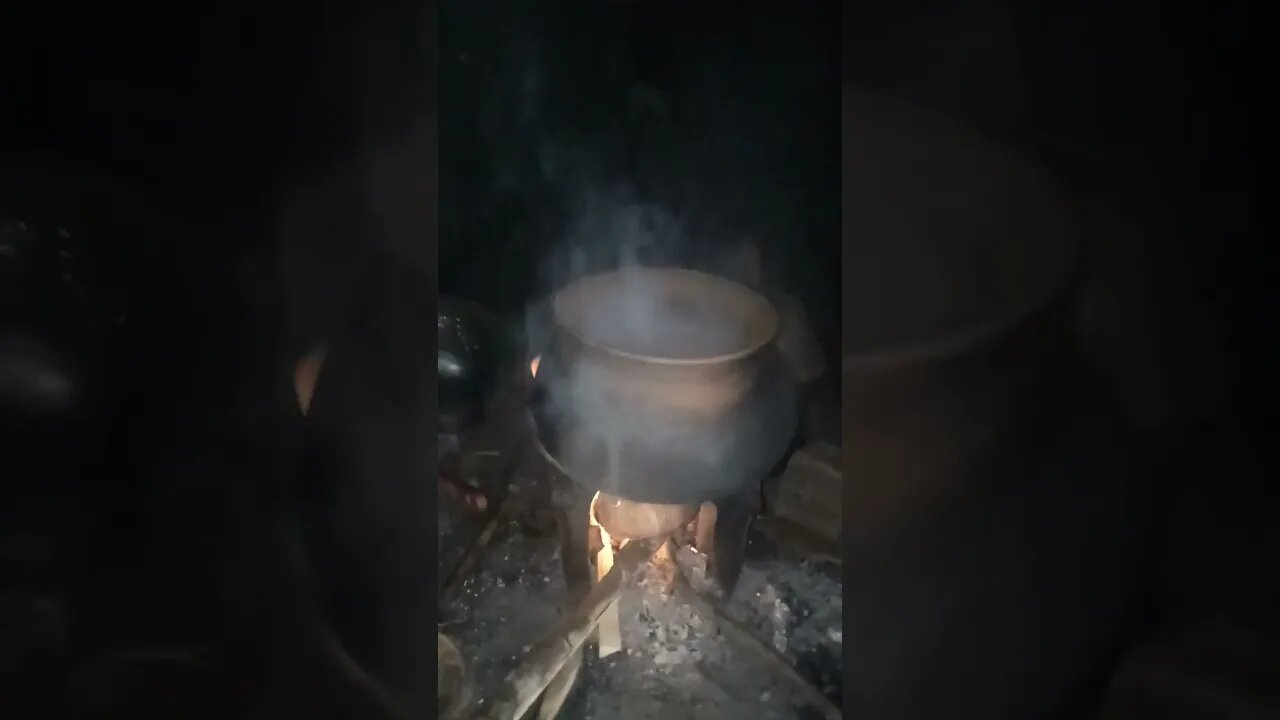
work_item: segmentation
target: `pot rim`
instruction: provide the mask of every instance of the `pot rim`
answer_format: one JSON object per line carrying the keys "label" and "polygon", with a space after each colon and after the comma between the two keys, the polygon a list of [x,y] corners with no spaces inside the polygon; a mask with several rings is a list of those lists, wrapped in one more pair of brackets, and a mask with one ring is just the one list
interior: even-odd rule
{"label": "pot rim", "polygon": [[[846,86],[842,92],[845,133],[855,125],[870,124],[872,137],[890,127],[889,139],[898,143],[921,137],[945,151],[937,167],[936,187],[946,189],[956,182],[957,163],[972,157],[984,157],[981,177],[1019,189],[1004,204],[991,206],[989,213],[1026,218],[1027,226],[1011,226],[1008,244],[1035,247],[1034,259],[1013,271],[1039,280],[1033,283],[1017,283],[996,295],[1003,300],[998,307],[979,306],[974,313],[948,314],[944,327],[937,331],[918,331],[876,340],[860,338],[855,351],[849,329],[844,330],[842,373],[880,370],[961,355],[1002,336],[1073,292],[1085,272],[1084,255],[1091,231],[1089,220],[1070,193],[1044,163],[1011,138],[928,109],[906,99],[883,95],[860,87]],[[1029,203],[1038,215],[1019,214],[1016,209]],[[848,205],[852,197],[848,188],[843,202]],[[847,294],[843,302],[847,309],[853,302]],[[870,333],[871,337],[884,335],[879,330]]]}
{"label": "pot rim", "polygon": [[[776,340],[779,329],[778,313],[771,302],[761,294],[744,285],[722,277],[686,268],[666,266],[635,266],[584,276],[573,281],[557,291],[552,299],[553,320],[556,327],[567,333],[584,346],[608,355],[647,364],[686,367],[700,367],[734,362],[756,354]],[[565,304],[588,284],[605,283],[610,278],[619,278],[626,273],[635,273],[656,278],[681,279],[687,282],[699,283],[737,295],[742,305],[759,314],[759,324],[750,342],[735,351],[720,354],[686,358],[642,354],[621,349],[588,338],[562,319],[567,311]]]}
{"label": "pot rim", "polygon": [[911,343],[877,352],[858,354],[845,354],[842,359],[842,373],[861,372],[900,367],[960,355],[1008,333],[1054,303],[1059,298],[1059,291],[1048,292],[1036,302],[1009,312],[1001,316],[947,334],[935,340]]}

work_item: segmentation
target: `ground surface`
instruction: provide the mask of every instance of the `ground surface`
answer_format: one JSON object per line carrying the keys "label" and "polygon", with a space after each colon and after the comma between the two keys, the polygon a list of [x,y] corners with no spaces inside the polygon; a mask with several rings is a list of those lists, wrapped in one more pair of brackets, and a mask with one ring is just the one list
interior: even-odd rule
{"label": "ground surface", "polygon": [[[800,718],[811,712],[784,679],[756,654],[742,650],[721,633],[715,616],[682,600],[679,593],[669,598],[658,592],[653,577],[639,576],[626,588],[619,605],[625,650],[603,659],[588,652],[587,669],[559,717],[572,719],[705,718]],[[463,584],[454,605],[447,609],[443,631],[455,639],[469,662],[477,703],[493,700],[507,674],[518,665],[525,654],[569,608],[556,539],[533,533],[517,518],[499,530],[485,559]],[[836,701],[840,700],[842,592],[839,583],[807,566],[773,560],[750,561],[729,603],[729,612],[790,659],[811,682]]]}

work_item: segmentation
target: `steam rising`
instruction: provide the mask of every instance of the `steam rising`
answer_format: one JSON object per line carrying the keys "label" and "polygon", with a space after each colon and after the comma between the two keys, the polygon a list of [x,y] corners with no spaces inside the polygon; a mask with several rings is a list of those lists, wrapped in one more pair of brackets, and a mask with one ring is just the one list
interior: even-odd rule
{"label": "steam rising", "polygon": [[[574,123],[585,123],[580,114],[558,117],[551,99],[546,55],[532,50],[537,41],[522,46],[522,73],[517,86],[509,89],[520,111],[502,119],[512,131],[490,134],[495,167],[515,167],[521,156],[534,158],[530,187],[538,186],[538,216],[529,219],[530,226],[552,221],[554,240],[541,254],[538,270],[542,300],[527,308],[526,318],[530,357],[543,352],[550,340],[553,323],[550,296],[576,279],[608,271],[620,272],[615,292],[582,312],[577,331],[595,341],[630,353],[690,359],[723,355],[741,347],[748,337],[745,326],[712,308],[671,303],[638,267],[687,267],[754,285],[760,278],[755,240],[734,234],[707,214],[699,196],[714,197],[724,188],[698,187],[693,174],[678,172],[670,177],[655,178],[635,169],[645,160],[633,157],[636,147],[627,127],[637,113],[653,115],[649,107],[664,100],[650,93],[637,95],[640,108],[619,103],[621,125],[573,128]],[[585,432],[571,440],[592,446],[578,449],[599,459],[591,465],[609,468],[602,489],[619,495],[620,462],[626,447],[657,449],[680,459],[671,472],[655,473],[651,483],[670,486],[696,476],[697,485],[730,489],[750,468],[743,467],[743,458],[760,457],[759,450],[777,436],[785,445],[794,427],[794,407],[770,407],[719,426],[673,423],[668,415],[648,409],[641,398],[621,398],[605,372],[589,364],[557,369],[545,354],[536,375],[547,391],[552,414],[575,417]],[[540,235],[539,228],[528,227],[529,234]]]}
{"label": "steam rising", "polygon": [[624,267],[612,293],[582,307],[577,330],[584,338],[601,345],[632,354],[682,359],[696,359],[720,356],[740,350],[747,341],[747,326],[743,319],[708,303],[690,302],[670,297],[657,278]]}
{"label": "steam rising", "polygon": [[[689,242],[682,223],[659,207],[631,201],[626,193],[618,192],[605,196],[592,192],[579,206],[582,212],[560,253],[551,255],[547,267],[553,277],[569,280],[606,271],[616,271],[616,281],[607,292],[580,306],[575,332],[592,342],[633,354],[683,359],[710,358],[742,350],[749,339],[747,322],[729,309],[710,303],[677,302],[651,274],[639,270],[647,266],[689,265]],[[760,461],[770,442],[787,441],[794,426],[794,409],[789,406],[765,407],[718,424],[673,421],[670,412],[648,406],[644,397],[623,397],[611,372],[591,363],[580,363],[545,378],[553,415],[575,418],[578,432],[562,440],[572,444],[561,449],[567,456],[594,457],[593,466],[607,468],[607,476],[599,479],[605,492],[626,496],[640,469],[621,467],[626,448],[643,448],[641,455],[656,454],[680,459],[663,472],[645,476],[655,489],[675,487],[686,481],[713,494],[732,490],[738,483],[761,479],[747,476],[767,469],[746,466]],[[544,307],[533,310],[532,316],[550,311]],[[620,481],[625,470],[629,476],[625,487]]]}
{"label": "steam rising", "polygon": [[[635,201],[627,189],[619,188],[607,193],[588,190],[577,204],[577,216],[563,245],[547,259],[545,269],[555,289],[584,276],[618,269],[618,290],[599,303],[584,308],[579,332],[596,342],[636,354],[686,353],[700,351],[699,337],[715,339],[719,329],[705,318],[695,318],[679,323],[670,322],[674,313],[663,312],[657,288],[635,269],[648,264],[673,264],[687,242],[679,219],[662,208]],[[601,479],[604,491],[623,495],[620,485],[622,445],[639,440],[649,447],[664,447],[713,467],[724,461],[726,450],[724,438],[698,438],[671,425],[639,405],[621,406],[606,374],[599,366],[579,364],[556,376],[548,390],[556,415],[576,417],[590,433],[572,439],[586,444],[598,443],[605,454],[606,477]],[[566,449],[572,454],[591,453],[589,448]]]}

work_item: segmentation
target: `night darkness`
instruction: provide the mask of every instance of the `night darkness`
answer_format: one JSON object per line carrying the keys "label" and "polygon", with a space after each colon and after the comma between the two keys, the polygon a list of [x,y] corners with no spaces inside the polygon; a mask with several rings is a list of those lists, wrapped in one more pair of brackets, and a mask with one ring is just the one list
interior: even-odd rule
{"label": "night darkness", "polygon": [[[826,693],[854,718],[1258,718],[1280,712],[1280,592],[1267,570],[1280,547],[1276,522],[1276,253],[1259,222],[1257,17],[1243,1],[1192,9],[1151,2],[794,3],[579,0],[267,5],[231,1],[147,8],[62,0],[0,7],[0,717],[12,718],[203,717],[377,718],[431,714],[429,631],[450,613],[437,608],[448,454],[436,442],[466,442],[468,417],[502,406],[506,361],[542,351],[547,297],[580,276],[632,265],[676,265],[724,276],[803,310],[820,374],[796,383],[803,413],[788,456],[809,442],[843,446],[844,524],[836,561],[843,574],[844,661],[804,659],[801,672],[845,672],[844,685]],[[1059,191],[1081,251],[1060,292],[1013,325],[967,346],[868,371],[871,342],[849,329],[896,312],[880,283],[927,305],[936,277],[970,270],[922,250],[878,255],[879,232],[921,220],[913,203],[851,204],[851,178],[902,177],[924,197],[936,156],[915,151],[937,138],[877,145],[875,158],[913,157],[911,166],[848,168],[850,97],[882,99],[962,131],[957,158],[989,146],[1027,163]],[[475,350],[476,387],[443,380],[444,342],[429,335],[432,312],[475,322],[502,357]],[[323,358],[313,405],[300,409],[295,390],[301,357]],[[560,718],[591,717],[586,689],[572,695]],[[978,160],[957,175],[983,186]],[[987,277],[969,288],[975,298],[1001,282]]]}

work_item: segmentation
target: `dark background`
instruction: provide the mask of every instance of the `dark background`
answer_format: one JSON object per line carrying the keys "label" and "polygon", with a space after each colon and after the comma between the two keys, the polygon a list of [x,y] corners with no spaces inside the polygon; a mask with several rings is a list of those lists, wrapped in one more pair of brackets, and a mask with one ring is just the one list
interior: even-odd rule
{"label": "dark background", "polygon": [[[419,587],[434,586],[434,578],[408,575],[432,545],[427,418],[434,412],[428,367],[434,288],[434,234],[407,237],[408,229],[435,229],[434,203],[420,199],[393,224],[379,216],[370,180],[381,172],[368,158],[376,151],[409,154],[398,138],[433,115],[435,72],[430,6],[414,3],[276,5],[230,2],[159,6],[85,2],[6,4],[0,11],[0,173],[22,179],[28,167],[66,169],[36,193],[68,213],[114,220],[79,227],[93,264],[79,281],[125,299],[128,321],[109,337],[98,363],[82,362],[86,397],[76,414],[91,419],[63,432],[48,452],[34,452],[20,435],[4,438],[5,549],[14,537],[50,538],[56,552],[35,562],[36,571],[4,576],[5,589],[53,599],[73,655],[4,679],[0,714],[33,717],[38,706],[88,700],[59,686],[57,678],[85,674],[98,703],[138,698],[118,711],[176,717],[253,708],[277,715],[376,717],[318,647],[314,586],[335,577],[299,577],[298,489],[339,471],[382,478],[362,486],[385,494],[377,517],[368,517],[373,498],[356,498],[347,526],[395,528],[398,541],[362,567],[381,575],[384,592],[365,629],[386,621],[403,630],[431,613]],[[324,340],[339,348],[329,369],[345,379],[320,433],[357,449],[320,468],[302,468],[302,440],[289,380],[297,356]],[[136,687],[104,653],[159,644],[193,649],[212,676],[187,670]],[[431,663],[388,649],[399,669],[382,668],[384,682],[410,672],[415,690]],[[419,175],[400,183],[413,195],[433,176],[429,153]],[[61,291],[51,277],[46,295],[27,298],[34,313]],[[104,190],[75,193],[67,189],[91,174]],[[112,322],[100,302],[86,326]],[[120,195],[141,197],[127,206],[94,199]],[[387,458],[387,466],[371,470],[367,458]]]}
{"label": "dark background", "polygon": [[[1264,579],[1274,544],[1274,338],[1276,255],[1258,221],[1258,24],[1243,1],[1187,9],[1158,3],[1033,3],[1003,14],[997,5],[835,8],[835,4],[602,2],[454,3],[440,17],[440,291],[473,298],[511,316],[548,287],[540,264],[563,237],[582,187],[625,179],[634,193],[686,218],[710,247],[751,233],[762,244],[773,283],[805,300],[833,356],[838,322],[836,151],[839,77],[909,97],[987,128],[1036,153],[1066,146],[1105,156],[1142,178],[1165,231],[1152,243],[1162,259],[1133,267],[1134,282],[1169,276],[1168,302],[1146,320],[1164,342],[1162,360],[1187,364],[1180,385],[1220,379],[1223,391],[1210,410],[1186,411],[1145,438],[1160,462],[1161,489],[1150,497],[1157,536],[1146,625],[1224,608],[1257,628],[1276,628],[1275,595]],[[129,483],[135,474],[157,479],[232,433],[269,426],[274,378],[289,350],[345,326],[356,305],[359,266],[375,224],[359,195],[365,179],[350,163],[428,112],[437,88],[415,35],[415,8],[376,3],[270,8],[244,2],[138,8],[102,2],[6,3],[0,15],[0,162],[35,154],[97,169],[144,188],[168,221],[142,239],[148,261],[106,281],[145,289],[150,322],[131,342],[133,401],[103,409],[125,429],[130,459],[82,480],[118,514],[92,525],[105,555],[132,570],[118,603],[138,614],[138,634],[185,640],[217,636],[217,591],[208,584],[209,519],[188,514],[219,500],[220,481]],[[281,228],[300,215],[304,239],[288,241]],[[164,613],[137,608],[142,582]],[[327,278],[290,293],[297,276]],[[843,63],[834,57],[841,29]]]}
{"label": "dark background", "polygon": [[[832,3],[781,4],[516,2],[498,1],[446,5],[441,16],[442,137],[450,138],[441,148],[441,291],[472,297],[500,312],[516,313],[566,279],[565,248],[578,224],[624,213],[609,202],[649,204],[683,228],[681,237],[655,230],[653,240],[669,262],[707,266],[727,261],[745,237],[759,244],[768,283],[803,299],[823,331],[834,364],[838,323],[839,191],[838,4]],[[593,236],[584,243],[601,254],[613,239]],[[605,207],[583,208],[589,196]]]}
{"label": "dark background", "polygon": [[[853,695],[886,717],[912,709],[927,718],[984,707],[986,716],[1018,716],[1014,708],[1031,695],[1013,686],[1042,682],[1068,654],[1074,638],[1093,644],[1095,679],[1079,686],[1059,717],[1086,717],[1133,644],[1170,637],[1209,618],[1241,629],[1251,642],[1277,637],[1277,583],[1260,570],[1277,548],[1275,470],[1275,294],[1265,279],[1277,271],[1276,245],[1264,238],[1259,203],[1260,94],[1258,21],[1244,2],[1195,9],[1163,3],[977,3],[845,8],[844,76],[853,83],[907,98],[988,132],[1041,163],[1085,207],[1104,208],[1139,240],[1123,241],[1123,232],[1103,236],[1094,251],[1092,274],[1109,277],[1096,314],[1104,323],[1076,326],[1083,336],[1110,337],[1083,350],[1108,379],[1089,386],[1108,394],[1124,419],[1123,446],[1135,463],[1127,475],[1110,480],[1096,468],[1082,469],[1059,457],[1057,468],[1081,473],[1069,491],[1032,498],[1035,490],[955,511],[918,543],[935,557],[901,554],[895,608],[875,589],[846,584],[848,624],[867,608],[888,630],[867,628],[845,651],[853,666]],[[1210,675],[1213,662],[1189,649],[1181,660],[1143,668],[1170,698]],[[1103,622],[1096,603],[1123,597],[1123,620]],[[1152,717],[1167,717],[1179,709],[1196,718],[1195,704],[1175,701]],[[1193,670],[1169,671],[1189,656]]]}

